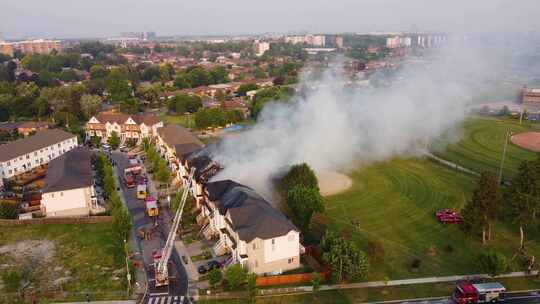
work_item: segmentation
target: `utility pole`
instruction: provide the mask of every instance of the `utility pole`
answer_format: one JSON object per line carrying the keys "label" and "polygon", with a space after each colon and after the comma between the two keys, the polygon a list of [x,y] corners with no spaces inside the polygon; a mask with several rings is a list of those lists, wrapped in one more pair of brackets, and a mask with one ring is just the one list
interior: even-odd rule
{"label": "utility pole", "polygon": [[512,133],[511,131],[507,130],[505,137],[505,141],[504,144],[502,157],[499,170],[498,182],[499,184],[500,185],[502,181],[503,168],[505,159],[508,142],[509,137]]}

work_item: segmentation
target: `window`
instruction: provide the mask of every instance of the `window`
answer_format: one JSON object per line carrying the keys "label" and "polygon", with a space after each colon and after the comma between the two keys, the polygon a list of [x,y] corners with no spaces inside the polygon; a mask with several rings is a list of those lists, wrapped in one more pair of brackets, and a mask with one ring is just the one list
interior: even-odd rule
{"label": "window", "polygon": [[37,156],[37,152],[38,151],[34,152],[34,156]]}
{"label": "window", "polygon": [[43,149],[40,149],[40,153],[43,153]]}
{"label": "window", "polygon": [[272,239],[271,243],[272,245],[272,251],[275,251],[275,239]]}
{"label": "window", "polygon": [[57,146],[60,147],[61,145],[59,142]]}
{"label": "window", "polygon": [[294,262],[294,258],[289,258],[288,260],[288,264],[290,264]]}
{"label": "window", "polygon": [[27,154],[26,157],[26,159],[29,159],[29,154]]}
{"label": "window", "polygon": [[10,162],[8,160],[7,165],[8,166],[10,166]]}
{"label": "window", "polygon": [[294,241],[295,239],[294,234],[290,234],[288,237],[288,241]]}
{"label": "window", "polygon": [[12,174],[13,171],[11,170],[13,169],[9,169],[9,174]]}
{"label": "window", "polygon": [[19,161],[20,160],[24,159],[21,157],[23,156],[19,157]]}
{"label": "window", "polygon": [[54,193],[51,193],[51,198],[54,198]]}
{"label": "window", "polygon": [[63,197],[63,192],[60,192],[60,196]]}

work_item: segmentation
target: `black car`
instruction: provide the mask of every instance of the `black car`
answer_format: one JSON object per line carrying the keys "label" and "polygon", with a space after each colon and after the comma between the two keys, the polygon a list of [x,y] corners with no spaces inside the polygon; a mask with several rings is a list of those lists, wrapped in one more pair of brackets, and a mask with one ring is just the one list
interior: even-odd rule
{"label": "black car", "polygon": [[204,265],[200,265],[197,270],[198,270],[198,273],[201,274],[206,274],[204,273],[208,272],[208,270],[206,266]]}
{"label": "black car", "polygon": [[222,266],[221,265],[218,261],[214,260],[212,260],[208,262],[207,265],[208,270],[218,269]]}

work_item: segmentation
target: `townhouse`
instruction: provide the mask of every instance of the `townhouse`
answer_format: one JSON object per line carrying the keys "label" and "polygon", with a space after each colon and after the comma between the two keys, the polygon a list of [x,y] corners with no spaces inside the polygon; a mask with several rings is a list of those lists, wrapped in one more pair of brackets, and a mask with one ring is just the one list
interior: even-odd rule
{"label": "townhouse", "polygon": [[[178,173],[180,172],[180,168],[177,156],[181,156],[199,149],[203,146],[202,142],[186,128],[176,125],[166,125],[168,126],[161,127],[157,129],[156,146],[160,155],[164,157],[173,172]],[[182,175],[178,175],[178,179],[181,180]],[[184,174],[183,170],[181,173]]]}
{"label": "townhouse", "polygon": [[96,194],[93,184],[93,175],[91,165],[91,153],[86,147],[77,147],[50,162],[45,180],[45,185],[42,191],[41,212],[47,216],[84,216],[104,211],[105,209],[98,205]]}
{"label": "townhouse", "polygon": [[13,176],[30,171],[35,168],[45,165],[54,159],[75,148],[78,144],[77,136],[59,129],[48,129],[39,131],[34,135],[1,145],[0,146],[0,177],[6,179],[12,178]]}
{"label": "townhouse", "polygon": [[300,267],[300,255],[299,230],[279,211],[272,206],[258,194],[253,189],[230,180],[208,182],[204,187],[204,199],[202,203],[201,213],[206,219],[203,231],[205,237],[215,238],[219,239],[213,247],[214,252],[219,255],[226,254],[231,254],[231,263],[241,263],[248,271],[258,274],[277,274]]}
{"label": "townhouse", "polygon": [[153,115],[131,115],[119,113],[110,113],[102,112],[90,118],[85,127],[86,139],[96,136],[101,138],[102,142],[106,142],[113,132],[116,132],[123,144],[127,140],[133,140],[139,143],[143,138],[147,138],[155,136],[158,128],[163,127],[163,122]]}
{"label": "townhouse", "polygon": [[212,249],[216,255],[228,255],[227,264],[239,263],[249,271],[258,274],[277,274],[300,267],[300,254],[302,250],[299,231],[286,217],[252,189],[230,180],[208,181],[221,170],[221,166],[209,156],[202,147],[183,154],[177,153],[177,158],[179,162],[179,175],[186,186],[190,170],[195,170],[191,182],[191,193],[195,199],[197,209],[199,213],[196,218],[198,224],[202,226],[201,233],[208,239],[217,240]]}

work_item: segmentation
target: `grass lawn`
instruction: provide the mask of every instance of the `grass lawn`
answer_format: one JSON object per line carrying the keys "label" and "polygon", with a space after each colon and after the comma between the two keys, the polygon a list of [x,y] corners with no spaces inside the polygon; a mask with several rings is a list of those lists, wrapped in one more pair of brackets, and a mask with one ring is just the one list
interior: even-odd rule
{"label": "grass lawn", "polygon": [[[92,299],[120,299],[124,297],[126,285],[125,272],[118,278],[113,275],[113,271],[125,268],[122,252],[124,244],[114,244],[113,239],[111,224],[107,224],[55,225],[43,225],[3,227],[0,232],[0,247],[22,241],[33,240],[47,240],[54,243],[54,255],[48,263],[34,262],[30,271],[32,284],[38,289],[51,289],[50,283],[61,277],[69,277],[69,283],[62,284],[62,290],[69,293],[66,299],[73,300],[85,300],[86,292],[90,293]],[[15,261],[10,255],[0,255],[1,260],[10,264],[12,270],[20,271],[28,259],[19,260]]]}
{"label": "grass lawn", "polygon": [[[521,126],[517,120],[509,119],[483,118],[471,118],[464,122],[460,141],[450,145],[444,150],[435,153],[443,158],[475,171],[479,172],[488,170],[497,174],[499,169],[503,150],[504,142],[507,130],[517,133],[529,131],[540,130],[537,126],[525,121]],[[525,159],[534,159],[535,153],[523,149],[509,142],[504,167],[504,176],[508,178],[515,175],[520,162]],[[433,146],[438,146],[446,140],[442,140]]]}
{"label": "grass lawn", "polygon": [[[347,230],[362,249],[367,250],[367,242],[374,239],[383,243],[385,254],[383,261],[372,261],[368,280],[396,279],[440,275],[467,274],[477,272],[476,259],[479,253],[492,248],[505,254],[510,258],[518,247],[517,229],[510,229],[501,223],[495,226],[495,239],[490,246],[482,246],[475,237],[465,234],[455,225],[444,225],[437,222],[434,216],[435,211],[441,208],[451,208],[460,209],[470,196],[475,183],[475,179],[429,161],[421,159],[397,159],[361,168],[351,174],[354,186],[346,192],[326,198],[327,203],[325,214],[328,218],[330,227],[339,231]],[[416,270],[411,269],[411,264],[414,259],[421,259],[421,266]],[[529,248],[539,252],[538,244],[530,241]]]}
{"label": "grass lawn", "polygon": [[195,124],[194,115],[176,115],[164,114],[160,114],[159,117],[164,123],[169,124],[176,124],[189,128],[194,128]]}

